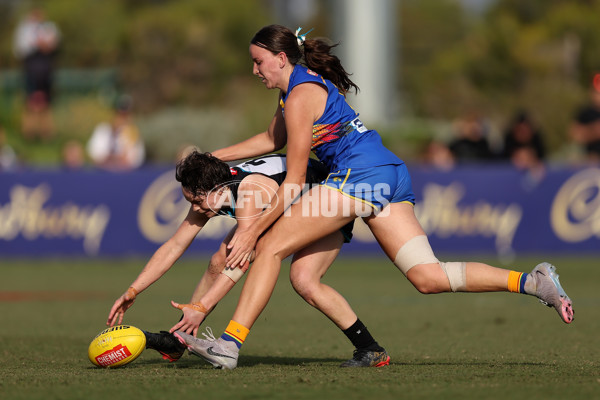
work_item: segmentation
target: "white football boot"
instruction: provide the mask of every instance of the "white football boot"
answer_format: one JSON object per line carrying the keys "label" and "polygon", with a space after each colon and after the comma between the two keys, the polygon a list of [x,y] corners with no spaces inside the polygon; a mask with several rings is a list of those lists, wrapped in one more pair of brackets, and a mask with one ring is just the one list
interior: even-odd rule
{"label": "white football boot", "polygon": [[539,264],[532,270],[531,274],[535,283],[535,294],[539,299],[541,303],[549,307],[555,308],[562,320],[568,324],[572,322],[574,318],[574,312],[571,300],[562,287],[559,281],[559,276],[556,272],[556,268],[548,263],[544,262]]}
{"label": "white football boot", "polygon": [[232,369],[236,368],[239,354],[239,350],[237,346],[234,342],[224,340],[220,338],[217,339],[213,336],[211,328],[207,327],[206,330],[208,334],[202,333],[206,339],[200,339],[186,333],[179,331],[174,332],[174,336],[178,338],[181,343],[187,346],[189,352],[202,358],[211,364],[216,368],[223,369]]}

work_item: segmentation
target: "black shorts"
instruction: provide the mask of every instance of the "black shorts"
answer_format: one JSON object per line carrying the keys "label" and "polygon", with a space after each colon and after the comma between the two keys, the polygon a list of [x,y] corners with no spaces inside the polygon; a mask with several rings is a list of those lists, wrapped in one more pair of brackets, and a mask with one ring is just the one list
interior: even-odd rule
{"label": "black shorts", "polygon": [[344,238],[344,243],[348,243],[352,240],[353,234],[352,232],[353,230],[355,220],[352,220],[352,221],[343,226],[340,230]]}

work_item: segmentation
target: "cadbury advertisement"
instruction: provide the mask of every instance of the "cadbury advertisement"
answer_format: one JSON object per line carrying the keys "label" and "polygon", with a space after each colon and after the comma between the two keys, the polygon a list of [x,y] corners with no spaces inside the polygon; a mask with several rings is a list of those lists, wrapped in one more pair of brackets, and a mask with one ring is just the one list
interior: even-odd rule
{"label": "cadbury advertisement", "polygon": [[[600,168],[567,169],[549,167],[544,173],[533,176],[505,166],[480,166],[443,172],[409,165],[417,201],[415,211],[436,253],[485,254],[509,258],[533,253],[592,253],[600,250]],[[0,254],[13,257],[62,255],[99,256],[149,255],[173,234],[187,213],[190,206],[183,197],[172,168],[147,167],[134,172],[118,173],[91,170],[73,171],[20,171],[0,174]],[[211,219],[188,250],[188,254],[209,254],[216,250],[221,240],[236,222],[225,215]],[[384,255],[364,223],[357,219],[352,242],[344,246],[342,253]]]}

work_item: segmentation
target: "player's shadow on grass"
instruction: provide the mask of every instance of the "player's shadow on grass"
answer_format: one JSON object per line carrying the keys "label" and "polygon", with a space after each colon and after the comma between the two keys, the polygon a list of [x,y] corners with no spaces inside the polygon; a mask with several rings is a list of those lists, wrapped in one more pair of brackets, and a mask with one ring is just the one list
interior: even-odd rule
{"label": "player's shadow on grass", "polygon": [[[299,366],[327,364],[329,366],[337,366],[347,360],[338,358],[316,358],[294,357],[258,356],[246,355],[240,358],[238,367],[251,367],[259,365]],[[402,367],[415,367],[419,366],[424,367],[434,366],[447,367],[453,366],[458,367],[478,366],[487,367],[494,367],[503,366],[507,367],[522,366],[534,366],[543,367],[551,365],[551,363],[545,362],[517,362],[479,361],[460,360],[454,361],[392,361],[390,365]],[[170,363],[159,358],[136,360],[134,364],[143,365],[176,365],[177,368],[213,368],[210,364],[199,357],[189,355],[185,355],[176,363]]]}
{"label": "player's shadow on grass", "polygon": [[389,363],[400,366],[441,366],[445,367],[452,366],[484,366],[489,367],[506,366],[504,367],[513,366],[547,366],[554,364],[550,362],[530,362],[526,361],[522,362],[515,362],[483,361],[431,361],[401,362],[403,361],[395,362],[393,360]]}
{"label": "player's shadow on grass", "polygon": [[[299,366],[309,364],[315,365],[322,364],[332,364],[337,365],[342,363],[346,359],[332,358],[314,358],[292,357],[258,356],[247,355],[239,358],[238,367],[250,367],[258,365],[264,365]],[[195,368],[202,367],[213,368],[210,364],[199,357],[190,355],[186,355],[176,362],[178,368]],[[138,360],[134,361],[135,364],[142,365],[175,364],[176,363],[170,363],[157,357],[157,358]]]}
{"label": "player's shadow on grass", "polygon": [[333,363],[337,365],[347,360],[344,359],[334,358],[329,357],[317,358],[295,357],[286,357],[264,356],[256,356],[248,355],[239,358],[238,366],[254,366],[262,364],[267,365],[285,365],[298,366],[308,364],[328,364]]}

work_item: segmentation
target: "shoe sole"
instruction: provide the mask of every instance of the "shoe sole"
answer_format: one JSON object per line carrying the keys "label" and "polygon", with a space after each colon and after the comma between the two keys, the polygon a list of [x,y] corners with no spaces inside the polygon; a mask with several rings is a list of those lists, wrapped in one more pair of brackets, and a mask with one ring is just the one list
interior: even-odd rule
{"label": "shoe sole", "polygon": [[379,368],[377,367],[382,367],[388,365],[389,365],[390,361],[390,356],[387,356],[387,359],[384,361],[382,361],[375,365],[374,367]]}
{"label": "shoe sole", "polygon": [[[168,354],[157,350],[162,356],[162,358],[172,363],[173,362],[175,362],[179,360],[183,354],[182,354],[175,358]],[[186,347],[187,349],[187,346]]]}
{"label": "shoe sole", "polygon": [[559,280],[559,276],[556,272],[556,267],[548,263],[542,263],[535,268],[533,272],[536,272],[543,268],[546,271],[548,278],[549,276],[558,293],[560,302],[560,306],[557,307],[541,299],[539,301],[546,306],[555,308],[561,318],[565,323],[570,324],[574,319],[574,312],[571,300],[562,287]]}
{"label": "shoe sole", "polygon": [[365,365],[361,366],[357,365],[340,365],[341,368],[357,368],[366,367],[377,368],[389,365],[390,361],[390,356],[387,356],[387,358],[385,360],[381,361],[374,365]]}

